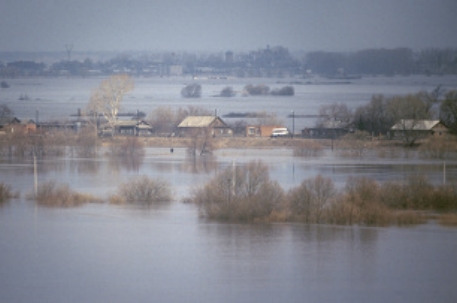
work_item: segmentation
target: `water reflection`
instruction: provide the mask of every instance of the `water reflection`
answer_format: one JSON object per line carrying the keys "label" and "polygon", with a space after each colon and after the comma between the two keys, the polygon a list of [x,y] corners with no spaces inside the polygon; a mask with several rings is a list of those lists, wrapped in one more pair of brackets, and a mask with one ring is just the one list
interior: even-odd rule
{"label": "water reflection", "polygon": [[143,164],[144,158],[144,156],[121,157],[115,157],[113,156],[108,158],[109,169],[115,173],[117,174],[123,171],[139,172],[140,168]]}
{"label": "water reflection", "polygon": [[211,173],[216,171],[218,166],[217,157],[216,157],[212,155],[207,155],[200,157],[190,156],[186,157],[185,161],[183,163],[182,170],[188,172],[190,172],[194,174],[204,173],[206,174]]}
{"label": "water reflection", "polygon": [[101,162],[96,159],[82,159],[79,161],[69,161],[69,171],[72,172],[79,174],[98,174],[102,165]]}

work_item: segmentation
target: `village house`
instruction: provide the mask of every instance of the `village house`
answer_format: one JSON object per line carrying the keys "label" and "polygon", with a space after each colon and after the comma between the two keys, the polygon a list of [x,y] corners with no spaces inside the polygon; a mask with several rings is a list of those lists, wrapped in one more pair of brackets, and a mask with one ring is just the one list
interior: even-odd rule
{"label": "village house", "polygon": [[215,116],[187,116],[178,126],[178,131],[180,136],[191,136],[196,132],[207,133],[214,137],[222,137],[233,136],[233,132],[231,128],[219,117]]}
{"label": "village house", "polygon": [[18,118],[14,117],[0,117],[0,132],[4,133],[9,132],[13,132],[15,127],[21,127],[21,122]]}
{"label": "village house", "polygon": [[347,120],[333,119],[329,119],[321,123],[321,125],[313,128],[306,128],[302,130],[302,136],[306,138],[338,138],[343,136],[349,133],[354,131],[353,122],[351,119]]}
{"label": "village house", "polygon": [[448,133],[448,128],[439,120],[420,120],[406,119],[402,119],[391,128],[389,134],[391,138],[403,138],[407,136],[412,137],[420,138],[430,136],[441,136]]}
{"label": "village house", "polygon": [[153,129],[151,125],[143,120],[138,121],[136,120],[119,120],[115,125],[115,133],[118,134],[136,136],[147,136],[152,134]]}
{"label": "village house", "polygon": [[3,117],[1,118],[0,119],[0,134],[4,134],[8,132],[13,133],[13,132],[17,132],[32,133],[36,131],[36,125],[34,121],[30,119],[27,123],[22,123],[18,118],[14,117]]}

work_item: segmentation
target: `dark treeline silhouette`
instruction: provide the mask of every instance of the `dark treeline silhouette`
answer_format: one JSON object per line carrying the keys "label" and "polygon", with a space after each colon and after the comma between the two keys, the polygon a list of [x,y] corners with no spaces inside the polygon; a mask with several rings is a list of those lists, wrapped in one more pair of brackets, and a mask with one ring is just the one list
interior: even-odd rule
{"label": "dark treeline silhouette", "polygon": [[[96,55],[98,53],[72,53],[81,60],[55,59],[64,57],[55,53],[43,54],[23,53],[13,54],[4,52],[0,54],[0,77],[9,78],[28,76],[80,76],[84,77],[120,73],[126,73],[136,76],[202,75],[217,76],[252,77],[266,77],[305,76],[311,74],[346,78],[356,76],[370,75],[421,74],[457,74],[457,49],[449,48],[442,49],[436,48],[427,49],[417,52],[409,48],[381,49],[369,49],[346,53],[340,52],[315,51],[304,54],[293,54],[286,48],[281,46],[271,47],[245,52],[236,53],[232,51],[209,53],[170,52],[156,53],[144,53]],[[46,57],[48,64],[42,62]]]}

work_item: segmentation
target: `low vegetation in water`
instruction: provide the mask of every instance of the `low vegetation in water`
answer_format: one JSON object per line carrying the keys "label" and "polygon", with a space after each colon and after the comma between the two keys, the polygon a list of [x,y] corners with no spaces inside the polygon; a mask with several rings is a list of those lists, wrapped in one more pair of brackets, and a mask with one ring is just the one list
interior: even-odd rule
{"label": "low vegetation in water", "polygon": [[117,194],[110,197],[109,200],[111,204],[142,204],[149,205],[166,202],[170,202],[172,199],[172,192],[169,183],[161,179],[151,179],[146,176],[141,176],[124,183],[119,186]]}
{"label": "low vegetation in water", "polygon": [[293,155],[297,157],[317,157],[325,155],[324,146],[316,140],[296,140],[293,147]]}
{"label": "low vegetation in water", "polygon": [[68,184],[60,184],[53,181],[48,181],[38,186],[36,195],[33,193],[29,194],[29,198],[36,201],[37,204],[42,206],[57,207],[75,207],[83,205],[90,202],[101,202],[101,200],[91,195],[79,193],[72,190],[71,189]]}
{"label": "low vegetation in water", "polygon": [[[229,167],[211,180],[205,185],[194,190],[190,198],[185,199],[198,205],[203,215],[208,218],[213,219],[233,221],[284,221],[349,225],[373,225],[380,226],[393,224],[402,225],[418,224],[423,223],[427,220],[426,213],[447,213],[457,211],[457,186],[435,186],[428,182],[425,177],[412,177],[404,182],[387,182],[382,184],[367,178],[350,178],[343,189],[337,189],[331,179],[325,178],[320,175],[303,181],[299,186],[291,189],[286,193],[277,183],[269,179],[267,166],[260,161],[249,163],[240,167]],[[453,220],[450,216],[448,222]]]}
{"label": "low vegetation in water", "polygon": [[6,202],[11,199],[15,198],[19,196],[19,193],[17,193],[13,192],[10,186],[2,183],[0,183],[0,204],[2,204]]}
{"label": "low vegetation in water", "polygon": [[190,200],[198,205],[205,216],[214,219],[229,221],[251,221],[267,217],[275,210],[280,208],[284,193],[282,189],[277,182],[270,180],[267,166],[259,161],[253,161],[241,167],[231,166],[216,176],[204,186],[193,191],[192,196]]}

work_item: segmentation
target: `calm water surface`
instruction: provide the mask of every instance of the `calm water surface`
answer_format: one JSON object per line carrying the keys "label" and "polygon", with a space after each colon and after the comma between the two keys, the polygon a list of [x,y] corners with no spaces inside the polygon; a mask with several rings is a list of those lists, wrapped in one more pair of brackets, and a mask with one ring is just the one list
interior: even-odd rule
{"label": "calm water surface", "polygon": [[456,270],[457,230],[440,227],[432,223],[412,228],[374,228],[321,226],[294,224],[250,225],[246,224],[220,224],[199,219],[195,207],[178,203],[152,209],[98,205],[90,205],[75,209],[62,209],[36,208],[25,201],[15,201],[0,209],[0,302],[454,302],[457,298],[457,275]]}
{"label": "calm water surface", "polygon": [[[0,163],[0,181],[21,192],[22,196],[0,207],[0,302],[454,302],[457,298],[457,229],[438,226],[434,222],[416,227],[400,228],[395,227],[381,228],[324,226],[293,224],[231,224],[210,222],[200,217],[196,206],[179,202],[195,186],[201,185],[227,166],[240,165],[254,159],[262,159],[270,168],[271,178],[277,180],[285,189],[299,185],[302,180],[320,173],[342,186],[347,176],[369,176],[381,181],[385,179],[401,179],[422,169],[441,182],[441,165],[432,161],[420,161],[416,159],[364,159],[342,160],[329,155],[316,159],[291,158],[291,150],[220,150],[212,157],[187,158],[184,149],[177,149],[173,155],[166,149],[151,148],[142,160],[128,162],[116,161],[106,158],[82,159],[69,157],[38,160],[38,181],[53,180],[68,183],[73,189],[106,198],[122,182],[136,175],[164,178],[171,183],[175,196],[175,202],[150,208],[112,206],[104,204],[94,204],[68,209],[37,207],[24,197],[33,187],[33,167],[30,160],[3,159]],[[457,180],[457,164],[448,163],[448,179]]]}

